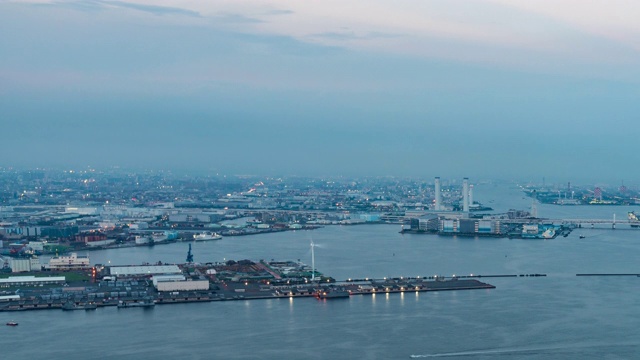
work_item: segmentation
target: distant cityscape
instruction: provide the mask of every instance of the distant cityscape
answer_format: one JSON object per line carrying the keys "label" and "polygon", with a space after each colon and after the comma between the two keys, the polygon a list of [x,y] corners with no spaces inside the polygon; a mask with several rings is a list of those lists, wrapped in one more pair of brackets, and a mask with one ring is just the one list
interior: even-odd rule
{"label": "distant cityscape", "polygon": [[[560,235],[567,236],[579,223],[537,218],[536,203],[569,205],[640,204],[638,189],[597,187],[530,185],[521,186],[524,195],[532,197],[531,208],[495,213],[489,204],[482,204],[474,199],[474,184],[468,179],[408,179],[388,177],[352,179],[339,177],[328,178],[234,176],[197,176],[168,172],[150,172],[128,173],[120,170],[100,171],[94,169],[58,171],[1,169],[0,174],[0,241],[0,266],[4,271],[25,272],[51,267],[50,263],[39,263],[38,255],[58,255],[83,250],[157,245],[178,241],[210,241],[228,237],[298,230],[311,230],[324,226],[388,223],[401,225],[400,232],[461,236],[478,236],[532,238],[553,238]],[[634,214],[630,213],[628,220],[632,227],[637,226]]]}
{"label": "distant cityscape", "polygon": [[637,189],[631,189],[622,184],[618,187],[607,187],[603,186],[585,187],[578,187],[574,186],[569,182],[564,187],[555,185],[556,186],[528,186],[524,188],[526,194],[542,203],[562,205],[636,205],[640,204],[640,191]]}
{"label": "distant cityscape", "polygon": [[[90,310],[106,306],[151,308],[157,304],[312,296],[324,299],[381,293],[489,289],[495,286],[465,276],[460,278],[429,277],[337,280],[316,270],[311,242],[312,266],[299,261],[227,260],[220,262],[195,262],[190,242],[222,240],[226,237],[314,229],[326,226],[363,226],[369,224],[397,224],[399,233],[469,237],[505,237],[523,239],[553,239],[559,236],[567,237],[574,229],[590,222],[609,223],[615,228],[616,220],[597,219],[593,220],[548,219],[537,217],[536,204],[579,205],[638,204],[638,191],[624,188],[613,191],[607,188],[567,187],[565,192],[546,185],[521,185],[520,192],[532,198],[531,208],[498,212],[474,199],[474,184],[467,178],[446,180],[436,177],[432,179],[364,178],[360,179],[238,176],[191,176],[166,172],[125,173],[120,171],[104,172],[89,169],[81,171],[1,170],[0,209],[0,312],[47,309]],[[188,242],[188,251],[183,264],[93,264],[88,250],[162,245],[179,241]],[[631,211],[627,222],[632,227],[640,227],[640,222]],[[495,186],[516,186],[512,183]],[[521,275],[538,277],[544,274]]]}

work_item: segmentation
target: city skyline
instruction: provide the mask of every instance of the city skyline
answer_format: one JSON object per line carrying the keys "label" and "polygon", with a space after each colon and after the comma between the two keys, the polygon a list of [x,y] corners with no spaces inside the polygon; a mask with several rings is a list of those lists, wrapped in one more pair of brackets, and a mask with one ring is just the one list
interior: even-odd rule
{"label": "city skyline", "polygon": [[93,1],[0,2],[0,119],[6,156],[2,166],[41,167],[117,166],[143,168],[187,170],[209,169],[227,173],[310,175],[421,176],[527,178],[581,181],[636,182],[640,173],[634,166],[637,128],[639,66],[637,5],[624,2],[590,3],[571,1],[516,4],[500,1],[465,2],[455,5],[441,1],[388,3],[382,2],[211,2]]}

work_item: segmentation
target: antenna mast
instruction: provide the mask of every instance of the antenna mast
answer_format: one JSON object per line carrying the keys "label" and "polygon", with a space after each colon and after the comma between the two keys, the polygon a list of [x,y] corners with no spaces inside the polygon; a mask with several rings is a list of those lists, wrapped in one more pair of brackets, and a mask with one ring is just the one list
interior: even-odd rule
{"label": "antenna mast", "polygon": [[312,264],[312,282],[316,281],[315,280],[315,263],[314,244],[312,239],[311,242],[311,246]]}

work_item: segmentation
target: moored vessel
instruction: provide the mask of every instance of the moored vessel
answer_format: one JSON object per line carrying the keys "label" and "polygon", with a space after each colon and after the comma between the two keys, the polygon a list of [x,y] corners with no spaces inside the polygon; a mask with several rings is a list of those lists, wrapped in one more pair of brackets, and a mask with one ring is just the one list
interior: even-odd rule
{"label": "moored vessel", "polygon": [[117,305],[118,308],[141,307],[148,308],[154,307],[156,305],[154,300],[151,298],[147,298],[142,300],[128,301],[124,301],[120,300]]}
{"label": "moored vessel", "polygon": [[632,212],[628,212],[628,219],[632,228],[639,228],[640,226],[640,220],[633,210]]}
{"label": "moored vessel", "polygon": [[202,241],[217,240],[222,239],[222,236],[214,232],[201,232],[203,233],[198,233],[193,235],[193,237],[194,241]]}
{"label": "moored vessel", "polygon": [[317,291],[315,295],[316,298],[321,299],[347,298],[350,296],[350,292],[346,290],[340,289],[322,289],[318,291]]}
{"label": "moored vessel", "polygon": [[67,311],[78,310],[93,310],[97,309],[97,304],[92,302],[82,303],[76,303],[72,301],[70,301],[63,304],[62,309],[63,310]]}
{"label": "moored vessel", "polygon": [[135,237],[135,245],[138,246],[151,245],[153,242],[152,238],[149,236],[145,236],[139,235]]}

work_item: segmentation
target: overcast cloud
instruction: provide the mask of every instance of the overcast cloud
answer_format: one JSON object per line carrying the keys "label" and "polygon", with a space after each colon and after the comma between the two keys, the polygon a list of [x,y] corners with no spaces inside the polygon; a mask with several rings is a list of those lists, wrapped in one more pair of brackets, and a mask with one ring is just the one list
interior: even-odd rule
{"label": "overcast cloud", "polygon": [[2,135],[2,166],[122,166],[262,174],[446,176],[529,178],[638,182],[640,174],[637,164],[640,133],[640,5],[630,1],[587,2],[583,1],[237,1],[116,1],[0,1],[0,123]]}

